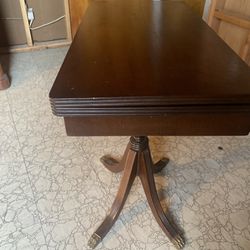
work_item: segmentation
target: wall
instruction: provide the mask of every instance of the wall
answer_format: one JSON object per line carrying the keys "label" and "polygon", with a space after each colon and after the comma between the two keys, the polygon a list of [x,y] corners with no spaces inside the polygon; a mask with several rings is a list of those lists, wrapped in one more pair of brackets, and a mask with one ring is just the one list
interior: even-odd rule
{"label": "wall", "polygon": [[[26,45],[27,41],[25,33],[24,25],[21,12],[20,4],[18,0],[0,0],[0,47],[9,47],[15,45]],[[65,14],[64,0],[26,0],[28,7],[33,8],[35,19],[31,27],[36,27],[52,21],[59,17],[64,16]],[[64,17],[63,19],[55,23],[45,27],[35,30],[31,31],[33,40],[34,42],[57,41],[55,40],[67,39],[66,20]]]}
{"label": "wall", "polygon": [[[27,6],[33,8],[35,16],[35,20],[33,24],[32,23],[32,27],[36,27],[49,22],[56,19],[61,16],[65,15],[64,2],[63,0],[26,0]],[[55,23],[37,30],[32,31],[32,36],[34,41],[36,42],[49,41],[61,39],[66,39],[67,35],[65,18]]]}
{"label": "wall", "polygon": [[[21,45],[26,43],[26,38],[23,24],[20,6],[18,1],[16,0],[0,0],[0,47],[5,47],[9,45]],[[8,19],[10,18],[16,18],[14,19]]]}

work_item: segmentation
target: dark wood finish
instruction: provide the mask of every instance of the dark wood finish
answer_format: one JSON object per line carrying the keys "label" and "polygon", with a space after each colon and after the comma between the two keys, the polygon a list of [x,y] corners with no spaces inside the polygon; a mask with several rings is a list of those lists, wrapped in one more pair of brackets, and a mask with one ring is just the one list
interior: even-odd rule
{"label": "dark wood finish", "polygon": [[[124,170],[127,163],[129,148],[130,150],[130,144],[128,144],[128,145],[123,156],[121,161],[119,161],[112,157],[108,155],[105,155],[100,158],[100,160],[105,167],[110,171],[114,173],[118,173]],[[158,173],[168,164],[169,160],[170,159],[163,157],[165,158],[163,158],[153,165],[153,171],[154,173]]]}
{"label": "dark wood finish", "polygon": [[157,221],[169,239],[179,247],[184,246],[184,240],[169,218],[163,212],[157,194],[153,177],[153,173],[161,170],[167,162],[167,158],[153,165],[148,146],[147,135],[247,135],[250,130],[250,72],[247,66],[210,28],[183,3],[178,1],[111,0],[107,1],[93,1],[90,5],[50,93],[50,98],[53,114],[64,117],[67,134],[71,136],[122,135],[139,135],[143,137],[133,137],[120,163],[109,156],[102,157],[102,163],[112,172],[124,171],[119,191],[109,214],[93,235],[89,244],[94,247],[105,236],[116,220],[124,204],[136,174],[140,177],[150,207]]}
{"label": "dark wood finish", "polygon": [[0,90],[2,90],[6,89],[10,87],[10,82],[8,77],[6,73],[4,73],[1,63],[0,66]]}
{"label": "dark wood finish", "polygon": [[153,166],[150,153],[148,146],[144,151],[139,154],[138,159],[139,176],[141,180],[147,199],[150,207],[156,220],[164,232],[170,240],[175,246],[180,249],[184,247],[185,242],[183,237],[176,229],[172,222],[165,214],[162,208],[157,194],[153,173]]}
{"label": "dark wood finish", "polygon": [[91,238],[89,242],[90,247],[95,247],[106,235],[113,225],[117,219],[122,209],[127,198],[133,183],[136,176],[136,167],[134,167],[135,163],[136,156],[137,156],[136,152],[132,150],[128,150],[127,154],[126,155],[126,163],[123,176],[121,180],[120,186],[116,197],[114,202],[108,215],[103,222],[94,233],[94,237],[95,239],[97,235],[99,239],[99,241],[93,242],[93,235]]}
{"label": "dark wood finish", "polygon": [[113,225],[117,219],[127,198],[133,183],[137,174],[140,177],[145,193],[151,209],[158,223],[165,233],[170,240],[179,248],[183,248],[184,244],[184,238],[180,234],[171,221],[164,213],[159,200],[157,193],[153,173],[154,175],[154,168],[158,173],[167,164],[168,160],[165,158],[154,165],[152,161],[147,137],[131,137],[130,141],[123,157],[124,161],[124,172],[117,195],[109,213],[102,223],[94,233],[91,237],[89,241],[89,246],[94,249],[99,243],[106,235]]}
{"label": "dark wood finish", "polygon": [[128,145],[123,156],[121,161],[120,162],[110,156],[106,155],[102,157],[101,158],[100,160],[105,167],[109,170],[114,173],[116,173],[120,172],[124,170],[127,159],[128,149],[129,151],[129,145]]}
{"label": "dark wood finish", "polygon": [[108,155],[105,155],[101,157],[100,160],[105,167],[109,170],[114,173],[118,173],[124,170],[124,166],[123,164],[112,157]]}
{"label": "dark wood finish", "polygon": [[154,164],[153,165],[152,169],[154,173],[158,173],[161,172],[164,167],[166,167],[167,163],[168,165],[169,159],[165,157],[163,158]]}
{"label": "dark wood finish", "polygon": [[181,109],[189,105],[196,107],[208,109],[213,113],[216,109],[215,104],[223,105],[227,111],[229,105],[245,107],[249,110],[250,102],[250,74],[248,66],[188,7],[183,2],[161,1],[157,2],[140,0],[111,0],[107,1],[95,1],[91,2],[81,25],[50,93],[50,97],[55,114],[63,116],[69,116],[110,114],[138,114],[138,108],[144,108],[145,113],[154,115],[155,110],[161,110],[164,115],[177,106]]}
{"label": "dark wood finish", "polygon": [[88,6],[90,0],[69,0],[70,13],[71,25],[72,37],[73,39],[78,29],[81,22],[83,16]]}
{"label": "dark wood finish", "polygon": [[70,136],[107,136],[126,135],[128,136],[136,134],[147,135],[169,135],[181,136],[183,135],[188,136],[197,135],[201,136],[206,135],[247,135],[250,130],[250,117],[249,112],[230,113],[230,109],[228,108],[229,113],[194,113],[196,112],[184,113],[168,114],[160,116],[153,115],[135,116],[121,116],[116,115],[112,116],[70,117],[64,117],[67,134]]}

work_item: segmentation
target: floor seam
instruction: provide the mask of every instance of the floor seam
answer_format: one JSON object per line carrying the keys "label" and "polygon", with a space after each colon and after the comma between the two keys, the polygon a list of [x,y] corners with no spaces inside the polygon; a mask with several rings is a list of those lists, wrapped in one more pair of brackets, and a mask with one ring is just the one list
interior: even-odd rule
{"label": "floor seam", "polygon": [[29,184],[33,199],[36,209],[36,211],[38,214],[40,224],[42,233],[43,233],[44,239],[47,248],[48,250],[48,246],[46,240],[45,234],[43,228],[39,210],[38,209],[34,193],[32,186],[30,177],[28,171],[28,169],[25,158],[23,154],[21,145],[17,130],[15,121],[13,116],[12,109],[11,105],[10,104],[9,96],[6,92],[9,107],[10,111],[11,121],[12,119],[13,125],[15,132],[19,147],[20,152],[23,162],[23,163],[25,167],[26,173],[29,183]]}

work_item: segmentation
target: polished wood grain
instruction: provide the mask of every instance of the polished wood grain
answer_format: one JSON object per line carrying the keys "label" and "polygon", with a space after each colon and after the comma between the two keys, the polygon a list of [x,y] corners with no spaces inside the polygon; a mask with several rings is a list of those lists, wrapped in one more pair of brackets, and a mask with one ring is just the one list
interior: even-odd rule
{"label": "polished wood grain", "polygon": [[[102,223],[98,228],[93,235],[98,237],[100,241],[104,238],[111,228],[117,219],[124,205],[129,193],[135,178],[136,177],[137,169],[135,166],[135,162],[137,155],[136,151],[130,150],[125,155],[126,160],[125,161],[124,172],[117,195],[113,203],[109,213],[106,217]],[[99,242],[93,242],[93,236],[90,240],[89,244],[92,248],[96,246]]]}
{"label": "polished wood grain", "polygon": [[[128,144],[128,145],[121,160],[122,161],[119,161],[111,156],[109,155],[105,155],[100,158],[101,163],[110,171],[114,173],[118,173],[123,171],[124,170],[127,163],[128,154],[130,149],[130,144]],[[163,158],[154,164],[152,164],[153,171],[154,173],[158,173],[168,164],[169,160],[170,159],[163,157],[165,158]]]}
{"label": "polished wood grain", "polygon": [[[112,106],[124,106],[124,102],[138,102],[130,106],[152,106],[151,100],[158,101],[158,107],[168,108],[169,104],[174,105],[188,105],[213,104],[217,102],[224,105],[245,104],[248,108],[250,104],[250,71],[246,64],[197,16],[192,11],[187,5],[181,2],[132,0],[125,1],[119,0],[110,0],[108,1],[95,1],[91,2],[81,25],[50,93],[51,100],[55,113],[62,116],[67,115],[73,116],[83,114],[94,109],[99,110],[100,103],[110,109],[109,101],[112,100]],[[75,108],[79,111],[75,115]]]}
{"label": "polished wood grain", "polygon": [[209,135],[247,135],[250,130],[250,112],[218,113],[194,113],[196,112],[184,113],[180,112],[175,114],[155,115],[145,115],[141,116],[137,115],[129,116],[116,115],[102,116],[70,117],[64,117],[65,123],[66,131],[69,136],[113,136],[124,135],[128,136],[137,134],[144,135],[193,136],[192,135],[200,136]]}
{"label": "polished wood grain", "polygon": [[88,6],[88,2],[91,0],[69,0],[70,17],[72,34],[72,37],[73,39],[78,29],[81,22],[83,16]]}
{"label": "polished wood grain", "polygon": [[100,159],[100,160],[105,167],[109,170],[114,173],[116,173],[120,172],[124,170],[127,158],[127,157],[129,150],[129,145],[128,145],[125,151],[121,161],[117,161],[116,159],[108,155],[102,156]]}

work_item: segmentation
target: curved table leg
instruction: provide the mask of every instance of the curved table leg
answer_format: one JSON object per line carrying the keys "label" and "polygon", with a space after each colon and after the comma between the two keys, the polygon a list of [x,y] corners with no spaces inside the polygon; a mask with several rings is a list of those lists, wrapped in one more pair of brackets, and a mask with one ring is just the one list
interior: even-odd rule
{"label": "curved table leg", "polygon": [[99,243],[105,236],[111,228],[117,219],[123,207],[128,195],[135,178],[137,173],[136,155],[137,153],[131,150],[128,150],[126,155],[124,172],[121,181],[119,189],[116,197],[111,208],[110,212],[106,217],[102,223],[94,233],[91,237],[88,243],[89,247],[94,248],[99,244]]}
{"label": "curved table leg", "polygon": [[157,162],[153,165],[153,169],[154,173],[158,173],[161,172],[162,169],[168,164],[169,160],[170,159],[163,157],[165,158],[163,158]]}
{"label": "curved table leg", "polygon": [[124,166],[121,165],[119,161],[118,161],[112,157],[108,155],[105,155],[100,158],[101,163],[109,170],[114,173],[117,173],[123,171],[124,167]]}
{"label": "curved table leg", "polygon": [[112,157],[108,155],[105,155],[100,158],[101,163],[109,170],[114,173],[118,173],[124,170],[125,166],[125,162],[128,154],[129,146],[130,145],[128,145],[125,151],[121,161],[120,162],[118,161]]}
{"label": "curved table leg", "polygon": [[[101,163],[110,171],[114,173],[118,173],[124,170],[125,162],[125,160],[127,156],[129,148],[129,145],[128,145],[121,161],[119,161],[112,157],[108,155],[105,155],[100,158]],[[168,164],[169,160],[168,158],[163,157],[162,159],[155,163],[153,167],[154,171],[154,173],[158,173]]]}
{"label": "curved table leg", "polygon": [[139,153],[139,165],[139,176],[141,180],[144,189],[149,205],[156,220],[164,232],[171,241],[178,249],[182,249],[183,248],[185,243],[183,238],[175,228],[175,227],[167,217],[164,213],[160,203],[156,189],[153,173],[152,167],[153,165],[149,149],[145,149],[144,151]]}

